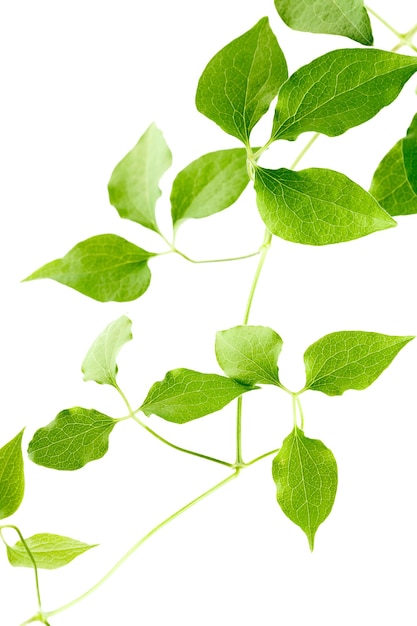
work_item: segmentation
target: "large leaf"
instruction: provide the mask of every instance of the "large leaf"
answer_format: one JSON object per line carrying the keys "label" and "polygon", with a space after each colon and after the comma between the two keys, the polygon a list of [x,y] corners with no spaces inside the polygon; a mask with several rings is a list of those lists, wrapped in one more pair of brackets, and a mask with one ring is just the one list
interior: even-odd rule
{"label": "large leaf", "polygon": [[396,98],[407,81],[417,70],[417,58],[374,49],[342,49],[329,52],[296,71],[281,88],[274,118],[272,137],[276,139],[295,140],[302,132],[313,131],[332,136],[340,135],[349,129],[367,121]]}
{"label": "large leaf", "polygon": [[281,508],[287,517],[301,528],[307,536],[311,551],[314,547],[314,540],[317,529],[330,513],[334,502],[337,488],[337,467],[335,459],[332,453],[321,441],[305,437],[303,432],[297,428],[285,439],[279,452],[273,461],[273,476],[277,489],[277,500]]}
{"label": "large leaf", "polygon": [[116,377],[118,369],[116,361],[117,356],[122,346],[127,342],[132,339],[131,326],[131,320],[125,316],[123,316],[108,325],[104,331],[97,338],[89,350],[82,364],[82,371],[84,375],[84,381],[92,380],[100,384],[108,384],[117,387]]}
{"label": "large leaf", "polygon": [[23,429],[18,435],[0,449],[0,519],[7,518],[17,511],[23,499],[25,485],[23,460],[21,446],[23,434]]}
{"label": "large leaf", "polygon": [[257,193],[257,205],[262,218],[270,231],[281,238],[298,243],[314,245],[323,245],[353,240],[377,231],[395,226],[396,222],[379,205],[371,195],[343,174],[327,169],[313,168],[296,172],[287,169],[269,170],[257,167],[255,173],[255,189]]}
{"label": "large leaf", "polygon": [[339,35],[347,37],[365,45],[372,45],[373,41],[371,26],[368,14],[364,6],[363,0],[275,0],[276,9],[283,20],[288,26],[296,30],[307,32]]}
{"label": "large leaf", "polygon": [[218,332],[216,336],[216,342],[215,346],[218,363],[227,376],[247,385],[262,384],[279,385],[277,361],[283,344],[281,337],[272,329],[261,326],[238,326],[227,330]]}
{"label": "large leaf", "polygon": [[268,18],[264,17],[252,29],[230,43],[214,56],[205,69],[199,81],[196,97],[196,105],[198,110],[216,123],[225,131],[241,140],[248,146],[251,131],[268,109],[271,102],[277,95],[280,87],[288,75],[285,58],[269,25]]}
{"label": "large leaf", "polygon": [[59,470],[77,470],[91,461],[99,459],[104,456],[108,449],[108,438],[117,421],[112,418],[93,409],[87,409],[79,407],[75,407],[60,412],[50,424],[36,431],[28,447],[28,457],[37,464],[46,467]]}
{"label": "large leaf", "polygon": [[159,182],[162,176],[170,166],[172,162],[172,156],[161,132],[153,123],[146,131],[135,146],[122,160],[113,171],[108,187],[110,202],[117,210],[120,216],[138,223],[152,230],[159,232],[155,216],[156,203],[161,194],[159,187]]}
{"label": "large leaf", "polygon": [[404,215],[417,213],[417,114],[413,120],[405,138],[396,143],[383,159],[375,172],[371,185],[370,192],[384,209],[392,215]]}
{"label": "large leaf", "polygon": [[190,218],[201,218],[209,216],[225,209],[234,203],[239,197],[249,182],[246,164],[247,156],[246,149],[236,149],[224,150],[210,153],[203,156],[194,161],[178,174],[173,184],[171,198],[173,223],[176,227],[184,220]]}
{"label": "large leaf", "polygon": [[306,373],[306,389],[318,390],[331,396],[340,395],[349,389],[362,390],[371,385],[389,365],[398,353],[414,337],[410,336],[392,336],[372,332],[354,331],[341,331],[326,335],[313,344],[305,351],[304,358]]}
{"label": "large leaf", "polygon": [[78,244],[69,251],[63,258],[55,260],[43,266],[26,278],[26,281],[43,278],[49,278],[68,286],[100,302],[112,301],[124,302],[133,300],[141,296],[147,289],[150,283],[151,275],[147,262],[154,254],[142,249],[118,236],[110,234],[94,236]]}
{"label": "large leaf", "polygon": [[217,411],[242,394],[253,389],[252,386],[244,385],[234,380],[215,374],[207,374],[181,368],[168,372],[163,380],[155,383],[151,388],[140,410],[147,416],[155,414],[169,421],[182,424]]}
{"label": "large leaf", "polygon": [[[78,556],[90,549],[97,546],[86,544],[68,537],[53,534],[43,533],[24,539],[35,561],[38,568],[53,570],[66,565]],[[20,540],[13,546],[7,546],[7,553],[10,564],[16,567],[33,567],[33,563],[28,554],[23,544]]]}

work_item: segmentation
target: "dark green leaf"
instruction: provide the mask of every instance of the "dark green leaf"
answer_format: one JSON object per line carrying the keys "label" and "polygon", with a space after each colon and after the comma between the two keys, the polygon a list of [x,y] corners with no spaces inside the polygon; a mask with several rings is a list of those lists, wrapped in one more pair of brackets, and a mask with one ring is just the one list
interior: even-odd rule
{"label": "dark green leaf", "polygon": [[[78,556],[90,549],[97,546],[86,544],[68,537],[52,534],[45,533],[35,535],[25,540],[38,568],[53,570],[66,565]],[[10,564],[16,567],[25,567],[32,568],[33,564],[22,542],[18,541],[14,546],[7,546],[7,553]]]}
{"label": "dark green leaf", "polygon": [[196,97],[196,105],[198,110],[216,123],[225,131],[241,140],[248,146],[251,131],[268,109],[273,99],[277,96],[279,88],[288,76],[285,58],[269,25],[268,18],[264,17],[252,29],[230,43],[214,56],[205,69],[199,81]]}
{"label": "dark green leaf", "polygon": [[87,409],[79,407],[75,407],[60,412],[50,424],[36,431],[28,447],[28,454],[30,459],[37,464],[46,467],[59,470],[75,470],[81,468],[89,462],[99,459],[104,456],[108,449],[108,438],[116,423],[114,419],[93,409]]}
{"label": "dark green leaf", "polygon": [[335,499],[337,487],[337,467],[335,459],[332,453],[321,441],[305,437],[303,432],[297,428],[285,439],[279,452],[273,461],[273,478],[277,488],[277,500],[281,508],[287,517],[301,528],[307,536],[311,551],[314,547],[314,540],[317,529],[330,513]]}
{"label": "dark green leaf", "polygon": [[108,234],[90,238],[76,245],[62,258],[46,264],[25,279],[26,281],[43,278],[49,278],[68,286],[100,302],[112,301],[124,302],[133,300],[141,296],[147,289],[150,283],[151,275],[147,262],[154,254],[144,250],[116,235]]}
{"label": "dark green leaf", "polygon": [[285,23],[293,29],[306,32],[338,35],[347,37],[365,45],[372,45],[373,39],[370,21],[362,0],[275,0],[276,9]]}
{"label": "dark green leaf", "polygon": [[171,198],[173,223],[176,227],[184,220],[190,218],[201,218],[209,216],[225,209],[234,203],[246,187],[249,181],[246,164],[247,155],[245,149],[230,149],[207,154],[194,161],[178,174],[173,184]]}
{"label": "dark green leaf", "polygon": [[0,519],[7,518],[17,511],[23,499],[25,485],[23,460],[21,446],[23,434],[23,429],[16,437],[6,444],[0,450]]}
{"label": "dark green leaf", "polygon": [[246,385],[263,384],[269,384],[278,385],[278,371],[277,362],[283,343],[281,337],[272,329],[260,326],[248,326],[244,325],[218,332],[216,336],[216,354],[219,365],[228,376]]}
{"label": "dark green leaf", "polygon": [[82,371],[84,375],[84,381],[93,380],[100,384],[108,384],[117,387],[116,377],[118,369],[116,361],[117,356],[122,346],[128,341],[132,339],[131,326],[131,320],[124,315],[107,326],[105,330],[99,335],[89,350],[82,364]]}
{"label": "dark green leaf", "polygon": [[413,120],[406,137],[402,139],[388,152],[379,165],[374,175],[370,190],[370,192],[384,209],[392,215],[404,215],[417,213],[417,114]]}
{"label": "dark green leaf", "polygon": [[161,132],[153,123],[140,139],[136,145],[122,160],[113,171],[108,187],[110,202],[115,207],[122,218],[126,218],[157,232],[159,232],[155,216],[156,203],[161,194],[159,187],[159,182],[162,176],[170,166],[172,162],[172,156]]}
{"label": "dark green leaf", "polygon": [[184,423],[217,411],[242,394],[253,389],[253,387],[241,384],[234,380],[214,374],[207,374],[181,368],[169,371],[163,380],[154,384],[151,388],[140,410],[147,416],[155,414],[171,422]]}
{"label": "dark green leaf", "polygon": [[298,243],[314,245],[323,245],[353,240],[377,231],[395,226],[396,222],[382,209],[371,195],[344,175],[331,170],[314,168],[297,172],[285,169],[269,170],[257,167],[255,173],[255,189],[257,193],[257,205],[262,218],[270,231],[281,238]]}
{"label": "dark green leaf", "polygon": [[306,389],[318,390],[331,396],[338,395],[349,389],[362,390],[370,386],[390,364],[399,351],[414,337],[410,336],[393,336],[370,332],[356,331],[341,331],[326,335],[313,344],[305,351],[304,358],[306,373]]}
{"label": "dark green leaf", "polygon": [[374,49],[342,49],[329,52],[296,71],[281,88],[274,118],[272,137],[276,139],[295,140],[302,132],[313,131],[332,136],[340,135],[349,129],[365,122],[374,116],[397,97],[404,85],[417,70],[417,58]]}

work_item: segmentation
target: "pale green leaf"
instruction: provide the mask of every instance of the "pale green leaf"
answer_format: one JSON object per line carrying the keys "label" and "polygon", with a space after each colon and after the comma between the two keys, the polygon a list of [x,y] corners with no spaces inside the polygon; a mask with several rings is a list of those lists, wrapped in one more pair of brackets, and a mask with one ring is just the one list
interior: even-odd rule
{"label": "pale green leaf", "polygon": [[218,363],[227,376],[247,385],[262,384],[279,385],[277,361],[283,344],[281,337],[272,329],[261,326],[245,326],[236,327],[217,333],[215,346]]}
{"label": "pale green leaf", "polygon": [[94,236],[74,246],[63,258],[48,263],[40,268],[25,279],[27,281],[43,278],[49,278],[75,289],[81,293],[101,302],[112,301],[124,302],[133,300],[141,296],[147,289],[150,283],[151,275],[147,262],[154,254],[146,251],[118,236],[110,234]]}
{"label": "pale green leaf", "polygon": [[0,449],[0,519],[7,518],[17,511],[23,499],[25,484],[23,460],[21,446],[23,434],[23,429],[18,435]]}
{"label": "pale green leaf", "polygon": [[117,210],[120,216],[140,224],[159,233],[155,215],[156,203],[161,194],[159,187],[159,182],[162,176],[171,165],[172,161],[172,155],[160,130],[153,123],[146,131],[135,146],[122,160],[113,171],[108,187],[110,202]]}
{"label": "pale green leaf", "polygon": [[306,371],[306,382],[305,389],[319,390],[331,396],[340,395],[349,389],[362,390],[371,385],[390,364],[398,353],[414,337],[410,336],[392,336],[372,332],[356,331],[341,331],[329,334],[323,337],[309,347],[304,354],[304,359]]}
{"label": "pale green leaf", "polygon": [[[59,568],[68,564],[78,556],[96,546],[83,543],[77,540],[67,537],[54,534],[43,533],[24,539],[35,561],[38,568],[51,570]],[[32,568],[33,564],[22,542],[20,540],[13,546],[7,546],[7,553],[10,564],[16,567],[25,567]]]}
{"label": "pale green leaf", "polygon": [[333,34],[347,37],[365,45],[372,45],[373,39],[371,26],[368,14],[364,6],[363,0],[275,0],[276,9],[283,20],[287,25],[295,30],[314,33]]}
{"label": "pale green leaf", "polygon": [[314,547],[314,540],[317,529],[330,513],[335,499],[337,487],[337,465],[333,454],[321,441],[305,437],[302,430],[295,428],[291,434],[284,440],[282,447],[273,461],[273,478],[277,488],[277,500],[281,508],[287,517],[301,528],[307,536],[311,551]]}
{"label": "pale green leaf", "polygon": [[217,411],[242,394],[253,389],[254,387],[241,384],[237,381],[214,374],[207,374],[181,368],[168,372],[163,380],[155,383],[151,388],[140,410],[147,416],[155,414],[166,420],[182,424]]}
{"label": "pale green leaf", "polygon": [[271,102],[277,95],[280,87],[288,75],[285,58],[269,25],[268,18],[264,17],[253,28],[230,43],[214,56],[205,69],[199,81],[196,97],[196,105],[198,110],[220,126],[225,131],[241,140],[248,146],[252,129],[269,108]]}
{"label": "pale green leaf", "polygon": [[392,215],[405,215],[417,213],[417,114],[413,120],[406,137],[397,142],[382,160],[375,172],[371,185],[370,192],[384,209]]}
{"label": "pale green leaf", "polygon": [[171,198],[173,223],[176,227],[184,220],[190,218],[203,218],[214,214],[227,208],[237,200],[246,187],[249,181],[246,164],[247,155],[245,149],[229,149],[210,153],[203,156],[194,161],[178,174],[173,184]]}
{"label": "pale green leaf", "polygon": [[117,387],[116,377],[118,369],[116,361],[117,356],[122,346],[127,342],[132,339],[131,326],[131,320],[125,316],[123,316],[108,325],[104,331],[97,338],[89,350],[82,364],[82,371],[84,375],[84,381],[92,380],[100,384],[108,384]]}
{"label": "pale green leaf", "polygon": [[329,52],[296,71],[282,86],[275,112],[272,136],[275,139],[295,140],[302,132],[313,131],[332,136],[336,136],[370,119],[397,97],[404,85],[417,70],[417,58],[374,49],[342,49]]}
{"label": "pale green leaf", "polygon": [[75,470],[80,468],[92,461],[99,459],[104,456],[108,449],[108,438],[117,421],[112,418],[93,409],[87,409],[79,407],[75,407],[60,412],[50,424],[36,431],[28,447],[28,457],[37,464],[46,467],[59,470]]}
{"label": "pale green leaf", "polygon": [[382,209],[372,196],[358,185],[342,174],[331,170],[316,168],[307,169],[297,172],[288,169],[270,170],[257,167],[255,173],[255,189],[257,193],[257,203],[260,214],[267,227],[273,234],[292,242],[314,245],[324,245],[353,240],[377,231],[392,227],[397,224],[388,213]]}

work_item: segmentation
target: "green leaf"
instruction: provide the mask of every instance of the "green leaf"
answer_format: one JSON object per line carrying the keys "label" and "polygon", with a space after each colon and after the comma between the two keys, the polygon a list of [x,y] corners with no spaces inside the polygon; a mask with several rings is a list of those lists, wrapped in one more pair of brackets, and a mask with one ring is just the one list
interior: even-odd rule
{"label": "green leaf", "polygon": [[417,114],[413,120],[406,137],[397,142],[382,160],[375,172],[371,185],[370,192],[384,209],[392,215],[405,215],[417,213]]}
{"label": "green leaf", "polygon": [[230,43],[214,56],[205,69],[199,81],[196,97],[196,105],[198,110],[220,126],[224,131],[241,140],[248,146],[251,131],[268,109],[272,101],[277,95],[280,87],[288,75],[285,58],[269,25],[268,18],[264,17],[253,28]]}
{"label": "green leaf", "polygon": [[217,333],[215,346],[218,363],[227,376],[247,385],[262,384],[279,385],[277,361],[283,345],[281,337],[272,329],[260,326],[245,326],[236,327]]}
{"label": "green leaf", "polygon": [[365,45],[372,45],[373,39],[371,26],[368,14],[364,6],[363,0],[275,0],[275,6],[282,19],[289,27],[299,31],[338,35],[347,37]]}
{"label": "green leaf", "polygon": [[0,449],[0,519],[7,518],[17,511],[23,499],[25,485],[23,460],[21,448],[21,444],[24,430],[22,430],[18,435]]}
{"label": "green leaf", "polygon": [[230,149],[209,153],[195,160],[179,173],[173,183],[171,198],[173,223],[175,227],[184,220],[190,218],[202,218],[212,215],[225,209],[234,203],[245,189],[249,181],[246,164],[247,155],[245,149]]}
{"label": "green leaf", "polygon": [[354,331],[341,331],[326,335],[313,344],[305,351],[304,358],[306,373],[306,382],[305,389],[319,390],[331,396],[340,395],[349,389],[362,390],[370,386],[390,364],[399,351],[414,337],[410,336],[391,336],[372,332]]}
{"label": "green leaf", "polygon": [[122,160],[113,171],[108,187],[110,203],[116,208],[120,216],[140,224],[145,227],[159,233],[159,229],[155,217],[155,211],[156,203],[161,194],[159,187],[159,182],[162,176],[172,164],[172,156],[161,132],[153,123],[146,131],[135,146]]}
{"label": "green leaf", "polygon": [[[53,570],[66,565],[78,556],[90,549],[97,546],[86,544],[68,537],[52,534],[45,533],[41,534],[37,534],[25,540],[26,543],[33,556],[38,568]],[[32,568],[33,564],[22,542],[18,541],[14,546],[8,546],[7,551],[8,559],[11,565],[17,567],[27,567]]]}
{"label": "green leaf", "polygon": [[112,418],[93,409],[87,409],[79,407],[75,407],[60,412],[50,424],[36,431],[28,447],[28,456],[34,463],[46,467],[59,470],[75,470],[80,468],[92,461],[99,459],[104,456],[108,449],[108,438],[117,421]]}
{"label": "green leaf", "polygon": [[335,459],[332,453],[321,441],[305,437],[302,430],[295,428],[291,434],[285,439],[279,452],[273,461],[273,478],[277,488],[277,500],[281,508],[287,517],[301,528],[307,536],[311,551],[314,547],[314,540],[317,529],[330,513],[335,499],[337,487],[337,467]]}
{"label": "green leaf", "polygon": [[124,315],[108,325],[104,331],[97,338],[89,350],[82,364],[82,370],[85,381],[92,380],[100,384],[108,384],[117,387],[116,377],[118,370],[116,359],[121,347],[127,342],[132,339],[131,326],[131,320]]}
{"label": "green leaf", "polygon": [[329,52],[296,71],[281,88],[274,118],[272,138],[294,140],[303,132],[313,131],[332,136],[340,135],[349,129],[367,121],[396,98],[404,85],[417,70],[417,58],[374,49],[342,49]]}
{"label": "green leaf", "polygon": [[296,172],[288,169],[270,170],[257,167],[255,173],[255,189],[257,193],[257,203],[260,214],[268,229],[274,234],[286,240],[298,243],[314,245],[324,245],[353,240],[377,231],[395,226],[396,222],[382,209],[371,195],[343,174],[327,169],[313,168]]}
{"label": "green leaf", "polygon": [[63,258],[55,260],[43,266],[26,278],[25,281],[43,278],[49,278],[75,289],[81,293],[101,302],[112,301],[124,302],[133,300],[141,296],[147,289],[150,283],[151,274],[147,264],[148,259],[155,255],[139,247],[116,235],[107,234],[93,237],[81,242],[71,249]]}
{"label": "green leaf", "polygon": [[242,394],[255,388],[215,374],[207,374],[181,368],[168,372],[163,380],[155,383],[151,388],[140,410],[147,416],[154,414],[166,420],[181,424],[220,410],[230,402]]}

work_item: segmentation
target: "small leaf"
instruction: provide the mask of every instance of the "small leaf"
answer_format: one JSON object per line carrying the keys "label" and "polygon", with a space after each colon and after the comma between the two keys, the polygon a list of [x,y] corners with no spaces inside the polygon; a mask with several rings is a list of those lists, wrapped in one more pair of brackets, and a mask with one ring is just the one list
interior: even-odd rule
{"label": "small leaf", "polygon": [[268,109],[273,99],[277,96],[279,88],[288,76],[285,58],[269,25],[268,18],[264,17],[253,28],[230,43],[214,56],[205,69],[199,81],[196,97],[196,105],[198,110],[220,126],[224,131],[241,140],[248,146],[251,131]]}
{"label": "small leaf", "polygon": [[333,34],[347,37],[365,45],[372,45],[373,41],[371,26],[368,14],[364,6],[363,0],[297,0],[275,0],[276,9],[284,22],[291,28],[295,30],[314,33]]}
{"label": "small leaf", "polygon": [[365,122],[374,116],[397,97],[404,85],[417,70],[417,58],[374,49],[343,49],[329,52],[296,71],[282,86],[275,112],[272,138],[294,140],[303,132],[312,131],[332,136],[341,135],[349,129]]}
{"label": "small leaf", "polygon": [[108,438],[116,423],[114,419],[93,409],[87,409],[79,407],[75,407],[60,412],[50,424],[36,431],[28,447],[28,456],[34,463],[46,467],[59,470],[75,470],[80,468],[92,461],[99,459],[104,456],[108,449]]}
{"label": "small leaf", "polygon": [[319,390],[331,396],[340,395],[349,389],[362,390],[370,386],[390,364],[399,351],[414,337],[410,336],[391,336],[372,332],[354,331],[341,331],[326,335],[313,344],[305,351],[304,358],[306,373],[306,382],[305,389]]}
{"label": "small leaf", "polygon": [[176,227],[184,220],[190,218],[202,218],[212,215],[225,209],[234,203],[245,189],[249,181],[246,165],[247,154],[245,149],[229,149],[210,153],[203,156],[194,161],[178,174],[173,184],[171,198],[173,223]]}
{"label": "small leaf", "polygon": [[[86,544],[68,537],[52,534],[45,533],[41,534],[37,534],[25,540],[26,543],[33,556],[38,568],[53,570],[66,565],[78,556],[90,549],[97,546]],[[7,551],[8,559],[11,565],[17,567],[25,567],[32,568],[33,564],[22,542],[18,541],[14,546],[8,546]]]}
{"label": "small leaf", "polygon": [[156,203],[161,194],[159,187],[159,182],[162,176],[172,164],[172,156],[161,132],[153,123],[146,131],[135,146],[122,160],[113,171],[108,187],[110,203],[116,208],[120,216],[140,224],[145,227],[159,233],[155,215]]}
{"label": "small leaf", "polygon": [[262,384],[279,385],[277,361],[282,348],[282,339],[276,332],[269,328],[260,326],[238,326],[227,330],[218,332],[216,336],[216,355],[219,364],[227,376],[247,385]]}
{"label": "small leaf", "polygon": [[254,387],[241,384],[235,381],[216,374],[207,374],[181,368],[169,371],[163,380],[155,383],[151,388],[140,410],[147,416],[155,414],[169,421],[181,424],[220,410],[230,402],[242,394],[255,388]]}
{"label": "small leaf", "polygon": [[370,192],[384,209],[392,215],[405,215],[417,213],[417,114],[413,120],[406,137],[397,142],[382,160],[375,172],[371,185]]}
{"label": "small leaf", "polygon": [[335,499],[337,487],[337,467],[335,459],[332,453],[321,441],[305,437],[302,430],[295,428],[292,432],[284,441],[282,447],[273,461],[273,478],[277,488],[277,500],[281,508],[287,517],[301,528],[307,536],[311,551],[314,547],[314,540],[317,529],[330,513]]}
{"label": "small leaf", "polygon": [[118,369],[116,361],[117,356],[122,346],[127,342],[132,339],[131,326],[131,320],[125,316],[123,316],[108,325],[104,331],[97,338],[89,350],[82,364],[82,370],[85,381],[92,380],[100,384],[108,384],[117,387],[116,377]]}
{"label": "small leaf", "polygon": [[395,226],[396,222],[379,205],[371,195],[343,174],[327,169],[313,168],[296,172],[287,169],[269,170],[257,167],[255,173],[255,189],[257,193],[257,203],[260,214],[268,229],[274,234],[286,240],[298,243],[314,245],[324,245],[353,240],[377,231]]}
{"label": "small leaf", "polygon": [[116,235],[108,234],[90,238],[76,245],[62,258],[46,264],[25,279],[26,281],[44,278],[49,278],[68,286],[94,299],[102,302],[113,301],[124,302],[133,300],[141,296],[147,289],[150,283],[151,274],[147,264],[148,259],[155,255],[139,247]]}
{"label": "small leaf", "polygon": [[25,485],[23,460],[21,446],[23,434],[23,429],[16,437],[6,444],[0,450],[0,519],[7,518],[17,511],[23,499]]}

